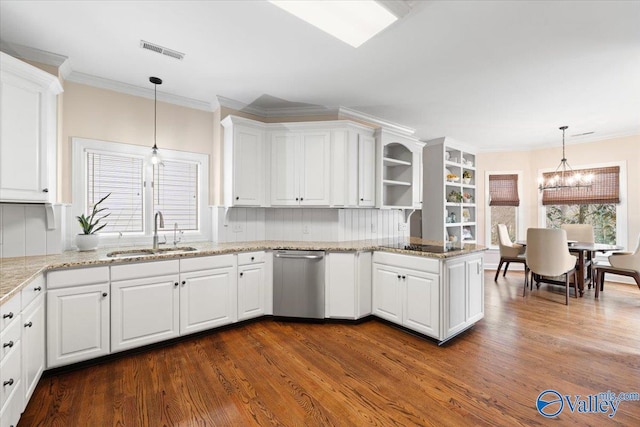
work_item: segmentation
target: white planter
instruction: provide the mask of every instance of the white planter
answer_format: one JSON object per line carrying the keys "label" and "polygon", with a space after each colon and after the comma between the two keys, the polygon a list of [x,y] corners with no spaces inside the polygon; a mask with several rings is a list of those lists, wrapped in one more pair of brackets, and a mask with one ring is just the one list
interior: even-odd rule
{"label": "white planter", "polygon": [[75,240],[76,245],[79,251],[87,251],[94,250],[98,247],[99,239],[99,234],[77,234]]}
{"label": "white planter", "polygon": [[464,185],[465,184],[470,184],[471,178],[463,178]]}

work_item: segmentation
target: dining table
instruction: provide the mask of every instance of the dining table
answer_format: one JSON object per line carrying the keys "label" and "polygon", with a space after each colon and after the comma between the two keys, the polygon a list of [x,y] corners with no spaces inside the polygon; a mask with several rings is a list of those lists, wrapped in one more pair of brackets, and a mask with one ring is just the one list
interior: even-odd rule
{"label": "dining table", "polygon": [[[594,272],[594,258],[597,252],[602,252],[619,251],[625,249],[621,246],[599,243],[582,242],[568,240],[568,246],[569,252],[577,256],[576,268],[579,296],[583,296],[586,285],[590,289],[594,282],[595,277]],[[557,279],[538,275],[533,275],[533,279],[537,285],[541,282],[555,284],[564,286],[565,282]],[[526,247],[526,241],[519,241],[515,242]]]}

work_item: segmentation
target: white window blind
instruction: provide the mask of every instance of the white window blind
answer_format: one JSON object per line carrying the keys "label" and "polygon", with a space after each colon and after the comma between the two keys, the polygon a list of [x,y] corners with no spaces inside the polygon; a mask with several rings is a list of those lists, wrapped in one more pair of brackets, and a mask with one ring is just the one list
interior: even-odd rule
{"label": "white window blind", "polygon": [[165,230],[172,229],[176,226],[181,230],[198,230],[199,223],[198,212],[198,164],[193,162],[163,160],[160,164],[154,166],[154,208],[154,212],[161,211],[164,218]]}
{"label": "white window blind", "polygon": [[86,212],[90,213],[94,204],[107,194],[112,193],[100,206],[109,209],[102,213],[110,213],[109,217],[104,220],[109,224],[100,231],[104,233],[113,232],[143,232],[143,202],[144,198],[143,191],[143,162],[142,158],[125,155],[118,155],[87,151],[87,183]]}

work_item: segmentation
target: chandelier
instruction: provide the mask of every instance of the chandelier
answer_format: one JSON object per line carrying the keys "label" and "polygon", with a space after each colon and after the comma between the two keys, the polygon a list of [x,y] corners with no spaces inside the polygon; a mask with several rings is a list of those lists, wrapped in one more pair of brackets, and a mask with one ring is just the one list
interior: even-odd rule
{"label": "chandelier", "polygon": [[562,130],[562,158],[560,163],[553,174],[553,176],[545,181],[544,177],[539,177],[539,191],[550,190],[555,190],[569,188],[584,188],[591,187],[593,178],[593,174],[583,174],[579,172],[574,172],[567,160],[565,154],[565,132],[568,126],[562,126],[558,129]]}

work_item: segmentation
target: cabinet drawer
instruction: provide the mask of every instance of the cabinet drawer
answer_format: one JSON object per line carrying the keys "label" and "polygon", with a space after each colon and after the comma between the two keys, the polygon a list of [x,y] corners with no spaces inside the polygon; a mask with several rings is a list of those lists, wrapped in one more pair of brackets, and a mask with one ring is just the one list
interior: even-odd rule
{"label": "cabinet drawer", "polygon": [[173,260],[159,261],[111,266],[111,280],[114,281],[135,279],[167,275],[178,274],[180,265],[178,259]]}
{"label": "cabinet drawer", "polygon": [[180,272],[183,273],[194,271],[198,271],[228,267],[235,267],[235,255],[231,254],[224,254],[226,255],[209,256],[203,257],[185,258],[180,260]]}
{"label": "cabinet drawer", "polygon": [[47,272],[46,284],[48,289],[85,285],[108,282],[109,280],[109,267],[105,266],[101,267],[70,269]]}
{"label": "cabinet drawer", "polygon": [[266,258],[266,252],[262,251],[258,252],[254,252],[238,253],[238,265],[247,265],[251,264],[264,263]]}
{"label": "cabinet drawer", "polygon": [[25,287],[21,292],[22,303],[21,304],[23,311],[38,295],[44,294],[45,288],[45,283],[44,276],[40,275]]}
{"label": "cabinet drawer", "polygon": [[6,302],[0,306],[0,331],[4,330],[10,324],[15,320],[16,316],[20,313],[21,309],[21,294],[19,293]]}
{"label": "cabinet drawer", "polygon": [[421,256],[416,256],[385,252],[374,252],[373,258],[373,262],[393,266],[438,274],[440,273],[440,259]]}
{"label": "cabinet drawer", "polygon": [[20,315],[17,315],[12,323],[4,330],[0,336],[0,361],[4,360],[4,357],[17,345],[21,338]]}
{"label": "cabinet drawer", "polygon": [[[21,342],[17,341],[16,343],[4,359],[0,363],[0,385],[3,385],[0,389],[0,410],[3,410],[11,395],[15,393],[21,384],[21,358],[22,354],[21,347]],[[7,381],[7,385],[3,384]]]}

